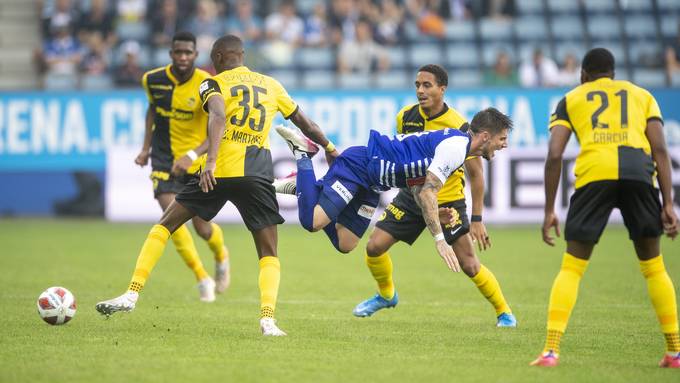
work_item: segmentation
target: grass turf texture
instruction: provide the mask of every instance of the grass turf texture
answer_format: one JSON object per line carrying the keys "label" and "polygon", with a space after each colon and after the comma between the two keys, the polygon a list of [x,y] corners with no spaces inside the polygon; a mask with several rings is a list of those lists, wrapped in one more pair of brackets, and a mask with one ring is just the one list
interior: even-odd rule
{"label": "grass turf texture", "polygon": [[[93,309],[97,301],[117,296],[125,290],[141,245],[151,225],[115,224],[98,221],[5,219],[0,222],[3,322],[0,332],[0,382],[52,381],[86,382],[133,381],[210,381],[255,382],[278,381],[312,382],[381,381],[559,382],[592,381],[678,382],[678,372],[655,367],[665,348],[632,247],[623,228],[614,226],[605,232],[581,285],[581,294],[562,345],[562,365],[550,371],[526,366],[542,348],[549,290],[560,263],[564,242],[553,248],[542,245],[537,227],[489,228],[494,248],[481,254],[482,261],[495,273],[519,321],[518,329],[496,329],[494,311],[465,275],[448,272],[426,234],[412,247],[397,245],[391,252],[395,268],[394,276],[401,301],[396,309],[382,311],[370,318],[355,318],[350,314],[355,304],[375,293],[375,285],[364,263],[363,243],[350,255],[337,254],[322,234],[312,235],[293,225],[279,227],[279,251],[282,261],[282,279],[276,316],[289,337],[269,340],[260,335],[258,324],[257,262],[250,234],[241,226],[222,225],[231,254],[233,286],[213,304],[200,303],[192,275],[170,245],[154,270],[133,314],[117,314],[106,320]],[[55,285],[67,287],[75,294],[78,304],[77,316],[65,326],[49,326],[36,315],[36,298],[45,288]],[[680,286],[680,242],[663,239],[662,246],[670,276]],[[207,245],[194,234],[201,257],[212,275],[213,263]]]}

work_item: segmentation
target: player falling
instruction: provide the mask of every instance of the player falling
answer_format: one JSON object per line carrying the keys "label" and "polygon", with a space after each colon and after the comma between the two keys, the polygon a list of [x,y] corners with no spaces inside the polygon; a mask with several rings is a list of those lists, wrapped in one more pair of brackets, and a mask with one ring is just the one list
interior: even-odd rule
{"label": "player falling", "polygon": [[392,139],[371,129],[368,146],[356,146],[346,149],[333,163],[324,177],[317,181],[311,159],[318,149],[310,144],[307,139],[296,131],[280,126],[276,130],[287,142],[297,161],[297,177],[277,185],[277,192],[297,193],[300,222],[305,229],[311,232],[323,230],[338,251],[346,253],[354,249],[368,227],[379,200],[379,193],[393,188],[409,188],[434,239],[437,251],[449,269],[459,273],[460,267],[453,249],[446,242],[440,221],[437,194],[449,177],[462,165],[468,156],[482,156],[490,161],[496,151],[507,147],[507,136],[513,125],[509,118],[494,108],[489,108],[476,114],[467,133],[453,128],[398,135]]}
{"label": "player falling", "polygon": [[[673,284],[665,268],[660,249],[660,236],[665,232],[672,240],[678,233],[678,222],[671,196],[671,165],[664,138],[662,117],[656,101],[648,91],[629,82],[614,80],[614,57],[607,49],[594,48],[585,55],[582,62],[581,85],[569,92],[558,104],[550,122],[551,135],[545,169],[545,190],[546,198],[543,239],[550,247],[555,245],[550,233],[552,226],[559,237],[559,222],[553,210],[560,177],[563,152],[572,132],[576,135],[581,148],[575,163],[575,191],[571,198],[565,226],[566,251],[563,256],[561,268],[552,286],[548,310],[547,335],[543,352],[531,365],[552,367],[558,364],[561,340],[577,298],[580,281],[586,269],[594,247],[604,230],[613,208],[619,208],[634,246],[642,273],[647,283],[648,291],[666,342],[666,350],[659,367],[680,368],[680,342],[676,298]],[[657,180],[663,199],[663,206],[659,200],[659,191],[656,187]]]}

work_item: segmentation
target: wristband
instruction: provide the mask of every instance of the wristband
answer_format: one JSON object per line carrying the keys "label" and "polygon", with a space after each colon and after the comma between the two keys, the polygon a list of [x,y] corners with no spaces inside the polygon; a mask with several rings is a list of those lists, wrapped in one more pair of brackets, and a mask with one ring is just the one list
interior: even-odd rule
{"label": "wristband", "polygon": [[471,219],[470,217],[471,222],[482,222],[482,215],[471,215]]}
{"label": "wristband", "polygon": [[325,147],[325,151],[328,152],[332,152],[337,149],[336,148],[334,144],[330,141],[329,141],[327,145]]}
{"label": "wristband", "polygon": [[439,233],[434,236],[435,243],[436,242],[445,240],[445,237],[443,233]]}
{"label": "wristband", "polygon": [[191,150],[187,152],[186,155],[187,156],[193,161],[195,161],[198,157],[197,153],[193,150]]}

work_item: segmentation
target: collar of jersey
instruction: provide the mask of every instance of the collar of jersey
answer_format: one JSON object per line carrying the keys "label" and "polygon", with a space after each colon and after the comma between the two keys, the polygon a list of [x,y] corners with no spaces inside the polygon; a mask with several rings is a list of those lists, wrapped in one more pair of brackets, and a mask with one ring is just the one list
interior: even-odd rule
{"label": "collar of jersey", "polygon": [[434,116],[430,117],[427,116],[422,109],[422,108],[419,104],[418,106],[418,110],[421,116],[427,121],[431,121],[436,119],[440,117],[450,110],[446,103],[444,103],[444,107],[441,112],[440,112]]}
{"label": "collar of jersey", "polygon": [[170,70],[172,64],[168,64],[165,68],[165,71],[167,76],[174,84],[176,86],[182,85],[188,83],[195,74],[196,72],[196,68],[194,68],[193,72],[191,77],[181,84]]}
{"label": "collar of jersey", "polygon": [[224,72],[221,73],[232,72],[250,72],[249,68],[244,65],[241,66],[237,67],[236,67],[232,69],[224,71]]}

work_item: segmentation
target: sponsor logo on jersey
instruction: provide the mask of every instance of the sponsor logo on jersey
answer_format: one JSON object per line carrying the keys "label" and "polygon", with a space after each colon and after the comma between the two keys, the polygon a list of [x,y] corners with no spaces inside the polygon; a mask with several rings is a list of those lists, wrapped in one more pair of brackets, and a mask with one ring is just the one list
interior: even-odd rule
{"label": "sponsor logo on jersey", "polygon": [[156,84],[152,84],[147,86],[149,87],[149,89],[169,90],[172,90],[174,86],[170,85]]}
{"label": "sponsor logo on jersey", "polygon": [[331,187],[346,203],[348,203],[352,200],[353,196],[349,190],[338,181],[335,181]]}
{"label": "sponsor logo on jersey", "polygon": [[375,207],[367,205],[361,205],[357,212],[358,215],[365,218],[371,220],[375,212]]}
{"label": "sponsor logo on jersey", "polygon": [[161,116],[171,119],[185,121],[191,120],[195,117],[193,111],[189,111],[173,108],[170,110],[165,109],[161,107],[157,106],[156,109],[156,113]]}
{"label": "sponsor logo on jersey", "polygon": [[[390,202],[385,209],[386,213],[388,210],[393,215],[396,220],[400,220],[404,217],[405,212],[400,209],[396,207],[392,204]],[[381,217],[381,219],[383,218],[385,217]]]}

